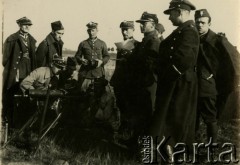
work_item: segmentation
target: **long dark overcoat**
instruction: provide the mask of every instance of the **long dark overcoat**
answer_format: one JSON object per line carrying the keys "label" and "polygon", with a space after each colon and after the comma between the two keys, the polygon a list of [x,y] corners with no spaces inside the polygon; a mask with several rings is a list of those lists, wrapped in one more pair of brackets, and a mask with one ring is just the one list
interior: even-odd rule
{"label": "long dark overcoat", "polygon": [[53,58],[53,55],[56,54],[61,57],[62,57],[62,52],[63,44],[64,44],[62,40],[58,41],[55,40],[52,33],[50,33],[39,45],[36,52],[37,60],[37,66],[39,67],[46,66],[50,66],[51,63]]}
{"label": "long dark overcoat", "polygon": [[197,76],[195,67],[199,48],[199,36],[196,28],[195,27],[194,22],[190,20],[184,23],[171,33],[166,39],[161,42],[159,51],[160,55],[159,57],[158,80],[158,84],[156,100],[156,109],[154,113],[152,123],[150,127],[150,134],[153,136],[160,136],[161,139],[163,135],[164,137],[172,136],[169,143],[173,145],[177,142],[182,142],[191,143],[194,138],[196,116],[197,94]]}
{"label": "long dark overcoat", "polygon": [[[19,31],[9,36],[4,43],[3,51],[3,55],[2,64],[4,68],[3,75],[3,90],[8,89],[14,85],[16,81],[16,78],[17,70],[19,67],[20,60],[21,60],[23,56],[23,52],[21,47]],[[31,63],[31,70],[34,70],[36,67],[36,57],[35,52],[36,46],[36,41],[29,33],[29,44],[30,42],[29,49],[29,56]]]}

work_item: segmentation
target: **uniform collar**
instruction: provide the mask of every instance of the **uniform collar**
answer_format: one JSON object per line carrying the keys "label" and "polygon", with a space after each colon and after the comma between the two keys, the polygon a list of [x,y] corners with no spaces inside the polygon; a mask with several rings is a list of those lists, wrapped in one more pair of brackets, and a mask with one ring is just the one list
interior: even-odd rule
{"label": "uniform collar", "polygon": [[90,38],[88,39],[89,41],[94,43],[94,41],[95,43],[98,38],[97,37],[93,39]]}
{"label": "uniform collar", "polygon": [[158,38],[157,33],[157,31],[155,30],[152,31],[147,33],[144,33],[144,35],[143,42],[147,42],[149,40],[153,38]]}
{"label": "uniform collar", "polygon": [[46,38],[46,39],[49,44],[58,43],[61,45],[63,45],[64,44],[62,40],[58,41],[55,39],[52,33],[52,31]]}
{"label": "uniform collar", "polygon": [[19,34],[22,38],[27,39],[29,35],[29,33],[24,33],[20,30],[19,29]]}
{"label": "uniform collar", "polygon": [[191,27],[195,27],[195,24],[193,20],[189,20],[185,22],[180,25],[175,31],[180,31],[186,27],[191,26]]}

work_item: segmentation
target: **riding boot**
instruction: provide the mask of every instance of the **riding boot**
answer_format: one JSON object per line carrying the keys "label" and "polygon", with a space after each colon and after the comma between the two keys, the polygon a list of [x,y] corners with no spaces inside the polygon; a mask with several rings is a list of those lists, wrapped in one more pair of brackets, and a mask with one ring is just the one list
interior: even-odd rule
{"label": "riding boot", "polygon": [[209,140],[212,136],[212,141],[214,144],[217,140],[218,127],[217,122],[212,122],[214,123],[208,123],[207,126],[207,132],[208,138]]}

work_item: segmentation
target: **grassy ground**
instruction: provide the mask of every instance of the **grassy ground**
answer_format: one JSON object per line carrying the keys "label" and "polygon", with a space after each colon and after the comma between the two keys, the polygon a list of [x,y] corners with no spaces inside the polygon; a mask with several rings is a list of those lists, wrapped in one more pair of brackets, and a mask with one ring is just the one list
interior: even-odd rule
{"label": "grassy ground", "polygon": [[[119,165],[123,164],[125,165],[129,164],[130,165],[140,164],[134,157],[135,154],[130,152],[128,149],[120,147],[110,142],[112,137],[111,130],[105,126],[101,125],[96,125],[89,129],[85,129],[74,127],[66,129],[62,128],[51,132],[48,137],[44,138],[37,149],[30,150],[25,146],[20,146],[15,143],[12,143],[5,148],[1,150],[2,164],[26,164],[37,165],[53,164],[55,165],[67,163],[73,165],[83,164],[90,165],[113,165],[111,164]],[[237,147],[237,154],[239,159],[239,151],[240,149],[238,144],[240,135],[239,124],[239,120],[230,120],[232,121],[224,122],[220,123],[219,136],[219,140],[220,144],[222,143],[229,142],[235,144]],[[202,141],[202,142],[206,142],[205,126],[201,123],[198,139]]]}

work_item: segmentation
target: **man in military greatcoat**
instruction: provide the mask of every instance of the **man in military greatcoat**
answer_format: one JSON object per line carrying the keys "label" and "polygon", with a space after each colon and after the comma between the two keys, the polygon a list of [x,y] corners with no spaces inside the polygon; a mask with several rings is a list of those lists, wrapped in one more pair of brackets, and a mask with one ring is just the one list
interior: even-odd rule
{"label": "man in military greatcoat", "polygon": [[61,39],[64,33],[64,28],[61,22],[62,21],[56,21],[51,23],[52,32],[49,34],[47,36],[39,45],[36,52],[37,58],[37,65],[38,67],[49,66],[52,62],[53,56],[56,55],[60,57],[62,57],[62,53],[63,43],[62,39]]}
{"label": "man in military greatcoat", "polygon": [[128,93],[129,109],[128,111],[130,120],[133,130],[133,136],[131,140],[132,149],[135,151],[138,137],[144,134],[149,125],[150,120],[154,107],[156,88],[156,77],[155,73],[156,61],[158,54],[160,42],[155,27],[158,22],[158,18],[155,14],[144,12],[139,20],[135,21],[140,23],[141,32],[144,34],[144,37],[140,43],[138,43],[133,51],[133,55],[128,58],[127,65],[129,66],[128,72],[129,78],[126,80],[129,88]]}
{"label": "man in military greatcoat", "polygon": [[[217,120],[217,116],[219,109],[224,107],[224,104],[230,92],[233,91],[236,86],[238,81],[237,74],[239,78],[239,54],[234,46],[232,46],[229,42],[224,36],[217,34],[210,29],[211,21],[211,17],[206,9],[200,9],[195,12],[195,18],[196,26],[200,36],[200,43],[198,59],[197,65],[198,67],[199,94],[198,95],[198,112],[202,117],[207,127],[207,132],[208,138],[212,138],[212,140],[216,143],[218,130]],[[199,125],[199,121],[197,119],[197,126]],[[223,106],[218,108],[218,105]]]}
{"label": "man in military greatcoat", "polygon": [[162,140],[163,136],[171,138],[166,143],[172,148],[176,143],[181,142],[191,145],[194,139],[197,105],[197,78],[196,67],[199,45],[199,36],[193,20],[190,19],[190,11],[195,10],[195,6],[187,0],[172,0],[168,9],[163,13],[169,15],[169,19],[176,28],[168,37],[161,42],[159,52],[159,68],[157,69],[158,75],[158,82],[156,98],[156,108],[150,129],[150,133],[155,139],[157,135]]}
{"label": "man in military greatcoat", "polygon": [[13,110],[13,106],[14,94],[20,90],[19,85],[24,78],[33,70],[35,69],[36,65],[36,57],[35,52],[36,46],[36,40],[29,34],[30,28],[32,24],[32,21],[26,17],[22,17],[16,21],[20,29],[20,30],[13,34],[8,37],[4,43],[3,50],[3,56],[2,63],[4,68],[3,75],[3,90],[2,97],[3,109],[2,114],[3,120],[8,120],[10,127],[12,126]]}
{"label": "man in military greatcoat", "polygon": [[[130,94],[132,89],[129,87],[128,82],[129,82],[131,78],[129,74],[129,70],[131,66],[128,65],[128,60],[133,54],[134,50],[136,46],[139,42],[135,40],[133,35],[135,30],[134,23],[133,21],[124,21],[120,23],[121,32],[123,37],[124,42],[119,42],[122,44],[124,43],[129,46],[119,48],[117,49],[117,53],[115,69],[112,77],[110,81],[111,86],[113,86],[117,107],[119,108],[121,115],[121,126],[119,130],[119,134],[122,135],[129,135],[126,137],[130,137],[132,132],[132,127],[131,122],[129,122],[131,116],[129,116],[131,110],[129,104],[131,104],[131,96]],[[124,138],[127,139],[129,138]]]}

